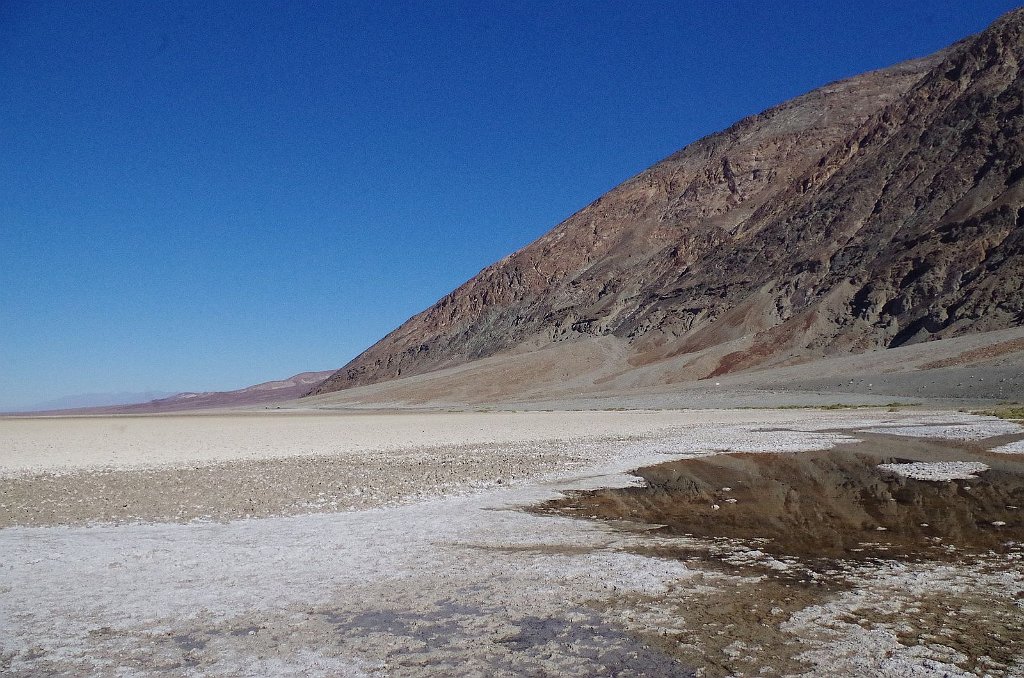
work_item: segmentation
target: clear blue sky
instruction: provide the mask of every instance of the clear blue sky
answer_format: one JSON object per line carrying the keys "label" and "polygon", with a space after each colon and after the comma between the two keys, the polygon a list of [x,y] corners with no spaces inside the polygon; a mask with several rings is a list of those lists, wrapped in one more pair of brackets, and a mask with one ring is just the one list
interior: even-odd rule
{"label": "clear blue sky", "polygon": [[229,389],[310,369],[334,369],[487,265],[537,237],[605,191],[694,139],[826,82],[934,51],[983,28],[1017,3],[992,0],[647,2],[220,2],[136,2],[3,0],[0,11],[0,408],[72,393],[157,389],[166,391]]}

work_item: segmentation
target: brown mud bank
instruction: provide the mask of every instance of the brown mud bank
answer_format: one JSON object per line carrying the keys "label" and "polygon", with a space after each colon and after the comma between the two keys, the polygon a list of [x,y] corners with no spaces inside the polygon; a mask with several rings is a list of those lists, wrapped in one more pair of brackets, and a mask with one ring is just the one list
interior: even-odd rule
{"label": "brown mud bank", "polygon": [[[749,541],[765,552],[805,559],[885,557],[950,559],[963,552],[1003,552],[1013,543],[1024,542],[1024,459],[991,453],[978,444],[857,433],[864,442],[840,445],[832,450],[808,453],[728,454],[672,462],[639,469],[635,473],[645,480],[645,486],[571,493],[540,506],[538,511],[609,520],[624,520],[660,525],[663,533],[701,538]],[[948,480],[940,471],[951,468],[967,469]],[[906,474],[927,476],[933,467],[940,473],[935,479],[908,478]]]}

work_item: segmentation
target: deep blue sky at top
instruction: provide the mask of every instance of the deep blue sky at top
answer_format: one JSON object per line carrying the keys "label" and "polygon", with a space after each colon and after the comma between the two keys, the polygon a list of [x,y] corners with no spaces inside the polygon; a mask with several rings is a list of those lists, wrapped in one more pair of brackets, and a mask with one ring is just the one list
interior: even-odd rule
{"label": "deep blue sky at top", "polygon": [[67,393],[133,390],[227,389],[310,369],[337,368],[400,323],[494,261],[521,247],[615,185],[698,137],[829,81],[925,54],[981,29],[1017,3],[993,0],[645,2],[220,2],[62,2],[3,0],[0,14],[0,408]]}

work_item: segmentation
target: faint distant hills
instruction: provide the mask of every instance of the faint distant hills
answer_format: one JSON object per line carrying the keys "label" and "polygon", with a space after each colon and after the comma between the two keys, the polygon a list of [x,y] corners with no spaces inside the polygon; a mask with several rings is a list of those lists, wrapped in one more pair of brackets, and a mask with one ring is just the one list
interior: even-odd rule
{"label": "faint distant hills", "polygon": [[282,380],[270,381],[236,390],[219,392],[148,393],[98,394],[68,397],[45,402],[32,407],[18,409],[18,413],[75,414],[117,414],[173,412],[206,409],[243,407],[283,401],[297,398],[332,374],[332,370],[315,372],[304,372]]}
{"label": "faint distant hills", "polygon": [[72,395],[44,401],[21,407],[13,408],[8,411],[15,412],[32,412],[41,411],[126,405],[142,403],[175,395],[175,392],[155,391],[136,392],[94,393]]}

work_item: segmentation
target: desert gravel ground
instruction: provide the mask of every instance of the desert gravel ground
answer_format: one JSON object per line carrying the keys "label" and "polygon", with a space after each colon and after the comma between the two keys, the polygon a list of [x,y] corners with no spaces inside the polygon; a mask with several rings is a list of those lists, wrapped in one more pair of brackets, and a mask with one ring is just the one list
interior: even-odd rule
{"label": "desert gravel ground", "polygon": [[[654,463],[735,451],[800,453],[854,440],[857,432],[883,430],[1011,445],[1024,431],[1014,423],[954,413],[863,411],[732,411],[461,413],[375,415],[293,414],[0,420],[0,674],[37,675],[832,675],[838,665],[844,675],[1024,675],[1020,642],[1024,577],[1018,551],[939,562],[880,561],[840,563],[828,572],[739,543],[703,541],[649,532],[648,526],[542,515],[523,510],[571,490],[636,484],[628,470]],[[948,629],[979,640],[971,646],[948,636]],[[679,557],[696,549],[701,558]]]}

